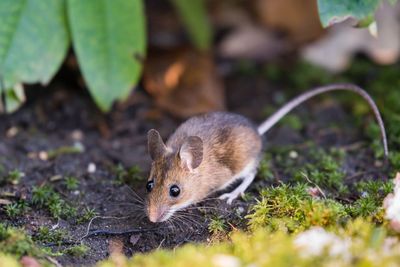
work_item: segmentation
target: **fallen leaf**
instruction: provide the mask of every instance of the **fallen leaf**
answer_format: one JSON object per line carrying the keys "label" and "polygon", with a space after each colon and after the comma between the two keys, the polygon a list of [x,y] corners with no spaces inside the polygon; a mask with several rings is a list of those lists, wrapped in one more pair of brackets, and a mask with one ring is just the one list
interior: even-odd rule
{"label": "fallen leaf", "polygon": [[392,7],[387,3],[383,3],[378,9],[376,13],[377,37],[373,37],[369,28],[354,28],[351,21],[346,21],[331,27],[327,35],[318,41],[307,46],[301,52],[302,56],[305,60],[322,67],[333,72],[339,72],[344,70],[349,66],[354,54],[363,52],[378,64],[392,64],[398,60],[400,53],[400,22],[396,19],[400,14],[400,5],[398,4],[396,9]]}
{"label": "fallen leaf", "polygon": [[263,28],[254,24],[250,24],[237,28],[227,35],[221,42],[218,47],[218,54],[223,57],[230,58],[244,58],[254,60],[269,60],[274,59],[287,52],[293,49],[293,46],[286,40],[277,36]]}
{"label": "fallen leaf", "polygon": [[12,203],[10,200],[4,199],[0,199],[0,205],[8,205]]}
{"label": "fallen leaf", "polygon": [[53,182],[61,180],[63,177],[62,175],[56,174],[58,175],[54,175],[49,178],[50,181]]}
{"label": "fallen leaf", "polygon": [[314,198],[318,198],[322,195],[320,189],[316,187],[309,187],[307,190],[307,192],[310,196]]}
{"label": "fallen leaf", "polygon": [[255,0],[257,1],[252,1],[254,10],[258,17],[261,24],[268,29],[270,29],[275,32],[282,32],[287,35],[288,39],[295,44],[299,44],[311,41],[321,36],[324,32],[321,24],[319,18],[317,6],[317,1],[313,0]]}
{"label": "fallen leaf", "polygon": [[181,49],[155,51],[150,53],[144,69],[144,86],[147,92],[153,96],[158,107],[169,112],[178,117],[185,118],[202,113],[225,109],[225,102],[223,85],[217,71],[211,54],[203,52],[199,52],[192,49]]}
{"label": "fallen leaf", "polygon": [[13,126],[9,128],[6,133],[7,138],[12,138],[16,136],[18,134],[19,130],[17,127]]}
{"label": "fallen leaf", "polygon": [[110,254],[123,254],[123,243],[122,239],[117,237],[118,238],[114,238],[110,239],[109,243],[109,247],[108,247]]}
{"label": "fallen leaf", "polygon": [[132,245],[133,246],[138,242],[141,236],[141,234],[134,234],[130,236],[130,242]]}

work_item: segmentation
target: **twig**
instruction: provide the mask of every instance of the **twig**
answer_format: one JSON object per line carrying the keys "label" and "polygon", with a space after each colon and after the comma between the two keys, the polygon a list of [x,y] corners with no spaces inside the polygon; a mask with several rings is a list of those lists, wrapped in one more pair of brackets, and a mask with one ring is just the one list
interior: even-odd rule
{"label": "twig", "polygon": [[158,227],[154,227],[156,228],[135,229],[134,229],[123,231],[113,231],[100,229],[98,230],[93,230],[83,237],[80,239],[87,238],[92,236],[105,235],[116,235],[133,234],[144,233],[148,232],[152,232],[161,229]]}
{"label": "twig", "polygon": [[164,242],[165,241],[165,237],[160,243],[158,247],[157,246],[157,250],[159,250]]}
{"label": "twig", "polygon": [[[85,235],[78,240],[83,240],[85,238],[89,236],[90,231],[91,226],[94,220],[99,218],[104,219],[124,219],[132,217],[130,216],[117,217],[113,216],[95,216],[89,221]],[[90,235],[94,235],[92,234],[90,234]]]}
{"label": "twig", "polygon": [[62,265],[55,259],[49,256],[47,256],[46,259],[47,259],[57,267],[62,267]]}
{"label": "twig", "polygon": [[307,175],[303,172],[301,172],[302,176],[310,183],[314,185],[316,187],[323,197],[325,199],[327,198],[325,194],[322,190],[315,182],[311,181]]}

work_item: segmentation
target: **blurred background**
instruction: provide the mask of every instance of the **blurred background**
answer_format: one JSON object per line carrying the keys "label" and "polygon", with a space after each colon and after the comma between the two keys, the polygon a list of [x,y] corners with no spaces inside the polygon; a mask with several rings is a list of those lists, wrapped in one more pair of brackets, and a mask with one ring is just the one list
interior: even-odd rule
{"label": "blurred background", "polygon": [[[297,68],[299,63],[320,70],[333,77],[348,71],[357,60],[383,66],[395,65],[399,55],[399,8],[395,1],[376,1],[344,4],[339,1],[286,0],[282,1],[269,0],[243,1],[237,0],[209,1],[197,0],[189,2],[180,0],[162,1],[121,1],[109,6],[93,3],[82,3],[72,0],[66,2],[59,0],[50,5],[30,4],[24,7],[17,1],[4,1],[2,10],[4,14],[1,70],[3,103],[0,110],[12,112],[25,102],[26,97],[36,94],[29,89],[31,84],[41,83],[45,88],[54,87],[55,82],[69,84],[71,88],[89,92],[95,103],[104,112],[109,111],[115,101],[126,104],[136,91],[144,92],[151,97],[158,108],[180,118],[186,118],[195,114],[218,109],[226,109],[226,100],[229,81],[227,77],[237,71],[262,72],[267,83],[278,77],[280,69],[287,74],[287,78],[298,75],[308,67]],[[37,13],[42,13],[43,20],[37,19]],[[313,84],[323,84],[324,80],[317,81]],[[244,86],[244,92],[253,86]],[[22,13],[20,20],[15,18]],[[266,84],[265,91],[270,89]]]}

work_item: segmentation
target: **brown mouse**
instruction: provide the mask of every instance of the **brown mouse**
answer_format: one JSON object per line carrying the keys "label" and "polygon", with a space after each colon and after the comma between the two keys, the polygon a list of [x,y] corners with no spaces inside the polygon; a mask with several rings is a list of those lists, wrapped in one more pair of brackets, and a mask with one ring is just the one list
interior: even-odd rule
{"label": "brown mouse", "polygon": [[262,135],[294,108],[312,97],[329,91],[340,90],[352,91],[362,96],[368,103],[372,109],[380,127],[385,156],[389,155],[384,125],[377,106],[370,96],[360,87],[350,84],[333,84],[312,89],[298,96],[279,109],[258,127],[249,120],[241,115],[225,112],[215,112],[193,117],[181,124],[165,143],[158,132],[153,129],[148,132],[148,150],[153,161],[146,187],[148,194],[145,207],[150,222],[160,222],[168,220],[175,212],[203,200],[212,193],[226,188],[237,180],[242,179],[241,184],[231,192],[221,195],[219,199],[226,199],[229,204],[246,190],[255,177],[262,153]]}

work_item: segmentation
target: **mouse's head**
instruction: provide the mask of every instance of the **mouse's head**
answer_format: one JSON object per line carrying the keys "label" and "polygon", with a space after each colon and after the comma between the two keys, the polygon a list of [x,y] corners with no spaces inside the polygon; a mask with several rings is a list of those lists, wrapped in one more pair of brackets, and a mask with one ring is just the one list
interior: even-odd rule
{"label": "mouse's head", "polygon": [[184,143],[177,149],[173,149],[165,145],[157,131],[153,129],[148,132],[148,150],[153,161],[149,177],[146,186],[148,194],[146,202],[146,212],[150,221],[155,222],[160,222],[168,220],[176,211],[195,203],[198,199],[203,197],[201,191],[198,186],[200,186],[200,176],[198,169],[203,160],[203,144],[202,139],[196,136],[190,136],[186,138]]}

